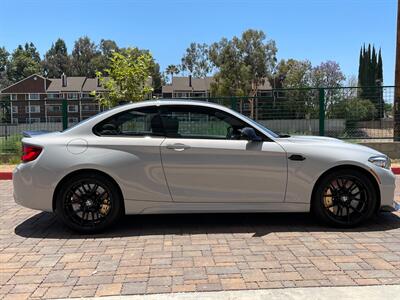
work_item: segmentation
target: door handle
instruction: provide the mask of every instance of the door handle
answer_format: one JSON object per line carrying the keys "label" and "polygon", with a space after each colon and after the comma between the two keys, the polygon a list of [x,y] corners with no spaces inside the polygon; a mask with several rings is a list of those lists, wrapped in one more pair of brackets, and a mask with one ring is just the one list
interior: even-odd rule
{"label": "door handle", "polygon": [[303,155],[299,154],[293,154],[287,158],[294,161],[302,161],[306,159]]}
{"label": "door handle", "polygon": [[183,151],[187,149],[190,149],[190,146],[184,144],[178,143],[174,143],[176,144],[170,144],[166,146],[167,149],[171,149],[177,151]]}

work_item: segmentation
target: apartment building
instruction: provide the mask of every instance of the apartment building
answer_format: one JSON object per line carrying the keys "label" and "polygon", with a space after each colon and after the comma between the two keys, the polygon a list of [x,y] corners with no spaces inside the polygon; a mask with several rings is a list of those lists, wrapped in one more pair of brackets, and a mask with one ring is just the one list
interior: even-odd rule
{"label": "apartment building", "polygon": [[38,74],[34,74],[20,81],[1,90],[0,95],[0,99],[5,100],[10,100],[10,120],[12,124],[25,123],[38,123],[42,122],[51,123],[56,123],[61,122],[62,114],[62,102],[65,98],[67,101],[68,123],[72,124],[89,117],[99,112],[100,108],[91,93],[94,91],[101,93],[106,91],[101,85],[97,78],[77,77],[69,77],[64,74],[59,78],[46,78]]}
{"label": "apartment building", "polygon": [[[186,77],[173,77],[171,83],[167,84],[162,87],[162,98],[206,98],[211,96],[211,85],[215,79],[213,77],[197,78],[193,78],[191,75]],[[258,89],[258,93],[257,96],[272,97],[272,88],[267,78],[263,83]]]}

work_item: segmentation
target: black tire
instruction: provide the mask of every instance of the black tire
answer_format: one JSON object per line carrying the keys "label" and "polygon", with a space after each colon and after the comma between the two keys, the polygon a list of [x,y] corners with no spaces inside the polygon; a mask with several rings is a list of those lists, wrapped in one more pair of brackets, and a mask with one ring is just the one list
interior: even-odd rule
{"label": "black tire", "polygon": [[115,224],[119,220],[123,214],[123,206],[121,197],[119,191],[114,182],[105,176],[98,174],[83,173],[72,177],[63,182],[59,192],[56,197],[56,207],[55,211],[57,216],[61,222],[73,230],[85,234],[89,234],[101,232]]}
{"label": "black tire", "polygon": [[371,179],[361,172],[353,169],[344,169],[331,172],[318,181],[313,197],[311,205],[311,211],[319,220],[330,225],[338,227],[345,227],[349,228],[354,227],[368,220],[374,213],[378,204],[378,196]]}

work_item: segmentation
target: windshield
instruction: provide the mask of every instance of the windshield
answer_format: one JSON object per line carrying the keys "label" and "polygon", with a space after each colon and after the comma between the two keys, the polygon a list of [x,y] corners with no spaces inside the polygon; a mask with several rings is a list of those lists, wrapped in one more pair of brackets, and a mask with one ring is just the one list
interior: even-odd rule
{"label": "windshield", "polygon": [[278,138],[279,136],[278,134],[272,131],[261,124],[248,117],[243,115],[246,119],[248,121],[252,124],[260,127],[270,135],[275,138]]}

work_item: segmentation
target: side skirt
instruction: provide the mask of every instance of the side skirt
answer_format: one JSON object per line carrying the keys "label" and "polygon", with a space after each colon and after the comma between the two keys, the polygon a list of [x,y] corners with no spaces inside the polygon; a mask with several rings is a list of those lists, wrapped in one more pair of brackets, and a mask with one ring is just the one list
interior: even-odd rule
{"label": "side skirt", "polygon": [[239,213],[274,212],[310,212],[310,203],[228,203],[194,203],[158,202],[149,201],[125,200],[125,206],[126,214],[165,214],[172,213],[170,214],[181,213],[227,213],[232,212]]}

